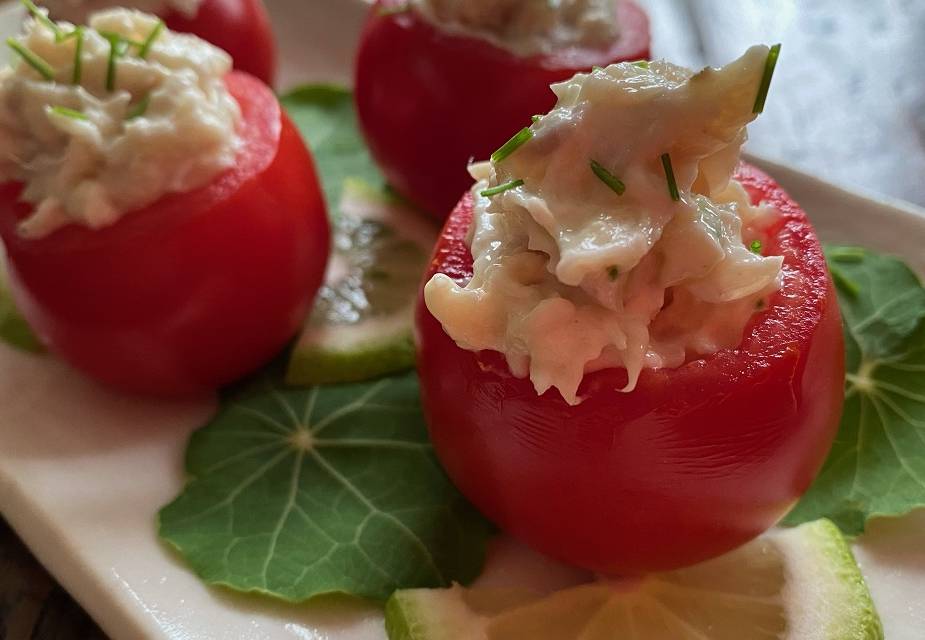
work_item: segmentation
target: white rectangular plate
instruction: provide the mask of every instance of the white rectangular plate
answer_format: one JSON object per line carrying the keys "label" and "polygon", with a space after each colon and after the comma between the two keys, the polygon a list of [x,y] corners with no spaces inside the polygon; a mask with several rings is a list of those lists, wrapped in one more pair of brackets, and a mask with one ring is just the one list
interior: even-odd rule
{"label": "white rectangular plate", "polygon": [[[88,382],[52,358],[27,355],[0,345],[0,511],[49,569],[115,640],[285,639],[380,640],[385,637],[379,610],[371,605],[334,599],[295,606],[205,588],[155,537],[155,513],[181,490],[183,450],[191,431],[202,424],[214,409],[213,399],[180,403],[151,402],[115,395]],[[852,242],[900,255],[925,273],[925,213],[911,207],[852,194],[795,171],[756,159],[804,205],[825,240]],[[875,522],[856,548],[891,640],[916,640],[925,621],[925,511],[904,518]],[[348,81],[356,35],[365,9],[360,2],[344,0],[270,1],[283,58],[282,87],[305,80]],[[570,572],[502,540],[495,548],[487,571],[493,579],[509,582],[556,583],[569,579]],[[0,16],[0,31],[10,30],[10,19]]]}

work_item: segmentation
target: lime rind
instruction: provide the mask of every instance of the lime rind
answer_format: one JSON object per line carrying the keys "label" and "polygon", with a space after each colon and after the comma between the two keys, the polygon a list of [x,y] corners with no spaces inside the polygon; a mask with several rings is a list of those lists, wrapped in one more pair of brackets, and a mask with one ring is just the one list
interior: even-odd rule
{"label": "lime rind", "polygon": [[291,359],[287,373],[287,383],[304,385],[325,384],[336,382],[355,382],[386,375],[413,366],[415,355],[410,314],[381,319],[373,319],[361,326],[348,326],[332,328],[324,325],[307,327],[295,349],[299,355]]}
{"label": "lime rind", "polygon": [[[784,589],[784,596],[790,619],[800,625],[791,630],[788,640],[881,640],[884,636],[881,622],[860,569],[846,540],[834,523],[825,518],[791,529],[782,530],[778,537],[778,542],[784,550],[784,558],[801,560],[787,563],[788,580]],[[795,585],[808,585],[812,590],[811,594],[796,589]]]}
{"label": "lime rind", "polygon": [[424,589],[397,591],[386,605],[386,627],[390,640],[506,640],[510,638],[557,639],[579,636],[584,640],[595,640],[614,637],[667,638],[677,640],[742,638],[776,640],[883,640],[883,630],[868,589],[846,540],[832,522],[820,520],[792,529],[778,529],[721,558],[691,568],[654,576],[635,583],[598,581],[523,600],[521,591],[506,608],[503,595],[478,588]]}

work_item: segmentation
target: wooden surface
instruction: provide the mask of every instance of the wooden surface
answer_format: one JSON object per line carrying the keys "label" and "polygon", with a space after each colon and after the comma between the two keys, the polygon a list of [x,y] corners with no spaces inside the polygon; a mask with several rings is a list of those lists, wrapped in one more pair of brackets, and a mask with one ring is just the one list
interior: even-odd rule
{"label": "wooden surface", "polygon": [[[752,128],[749,150],[811,172],[841,184],[925,205],[925,37],[925,0],[738,0],[640,0],[649,10],[652,19],[654,55],[695,67],[721,64],[734,58],[752,43],[783,42],[783,52],[765,114]],[[71,598],[39,567],[8,527],[0,519],[0,640],[103,640],[103,636]]]}
{"label": "wooden surface", "polygon": [[105,636],[65,591],[42,569],[8,526],[4,520],[0,519],[0,640],[105,640]]}

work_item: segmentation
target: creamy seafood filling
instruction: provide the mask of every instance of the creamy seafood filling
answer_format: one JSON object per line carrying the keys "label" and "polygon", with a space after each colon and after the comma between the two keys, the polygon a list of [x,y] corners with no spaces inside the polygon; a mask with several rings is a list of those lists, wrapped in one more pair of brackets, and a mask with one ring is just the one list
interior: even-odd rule
{"label": "creamy seafood filling", "polygon": [[233,164],[242,141],[236,130],[241,117],[239,106],[222,81],[233,65],[227,53],[193,36],[170,32],[157,17],[132,10],[117,9],[93,15],[87,28],[51,22],[41,14],[27,22],[24,34],[16,40],[12,66],[0,71],[0,180],[23,182],[22,199],[35,209],[19,226],[24,237],[42,237],[69,223],[98,228],[114,224],[124,213],[141,208],[170,193],[185,192],[202,186]]}
{"label": "creamy seafood filling", "polygon": [[559,100],[554,109],[519,134],[488,161],[473,165],[474,216],[469,237],[474,264],[472,279],[462,287],[440,273],[425,285],[425,304],[461,348],[502,352],[515,376],[531,378],[538,394],[555,387],[568,403],[579,403],[578,387],[585,373],[605,368],[625,368],[629,377],[624,391],[632,391],[643,368],[677,367],[692,358],[739,345],[746,323],[780,283],[782,257],[761,255],[761,244],[778,213],[769,206],[752,206],[742,186],[732,179],[763,75],[769,48],[757,45],[726,67],[696,72],[661,61],[644,64],[622,63],[584,73],[552,87]]}

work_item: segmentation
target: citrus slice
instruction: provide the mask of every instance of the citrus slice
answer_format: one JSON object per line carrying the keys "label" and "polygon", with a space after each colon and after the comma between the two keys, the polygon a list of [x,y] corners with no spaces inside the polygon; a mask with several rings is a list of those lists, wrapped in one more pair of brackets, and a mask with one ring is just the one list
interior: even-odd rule
{"label": "citrus slice", "polygon": [[845,539],[830,521],[820,520],[792,529],[776,529],[723,557],[690,568],[631,581],[601,580],[548,594],[512,589],[465,588],[404,590],[396,592],[386,604],[386,626],[391,640],[680,640],[882,640],[882,628],[865,583]]}
{"label": "citrus slice", "polygon": [[10,345],[26,351],[41,352],[44,348],[18,310],[8,288],[8,278],[5,254],[0,246],[0,339]]}
{"label": "citrus slice", "polygon": [[412,335],[413,309],[424,268],[437,235],[437,229],[414,210],[390,194],[354,179],[346,179],[334,234],[333,256],[326,283],[319,292],[312,312],[290,358],[286,381],[291,384],[306,385],[359,381],[410,368],[414,363],[414,349]]}

